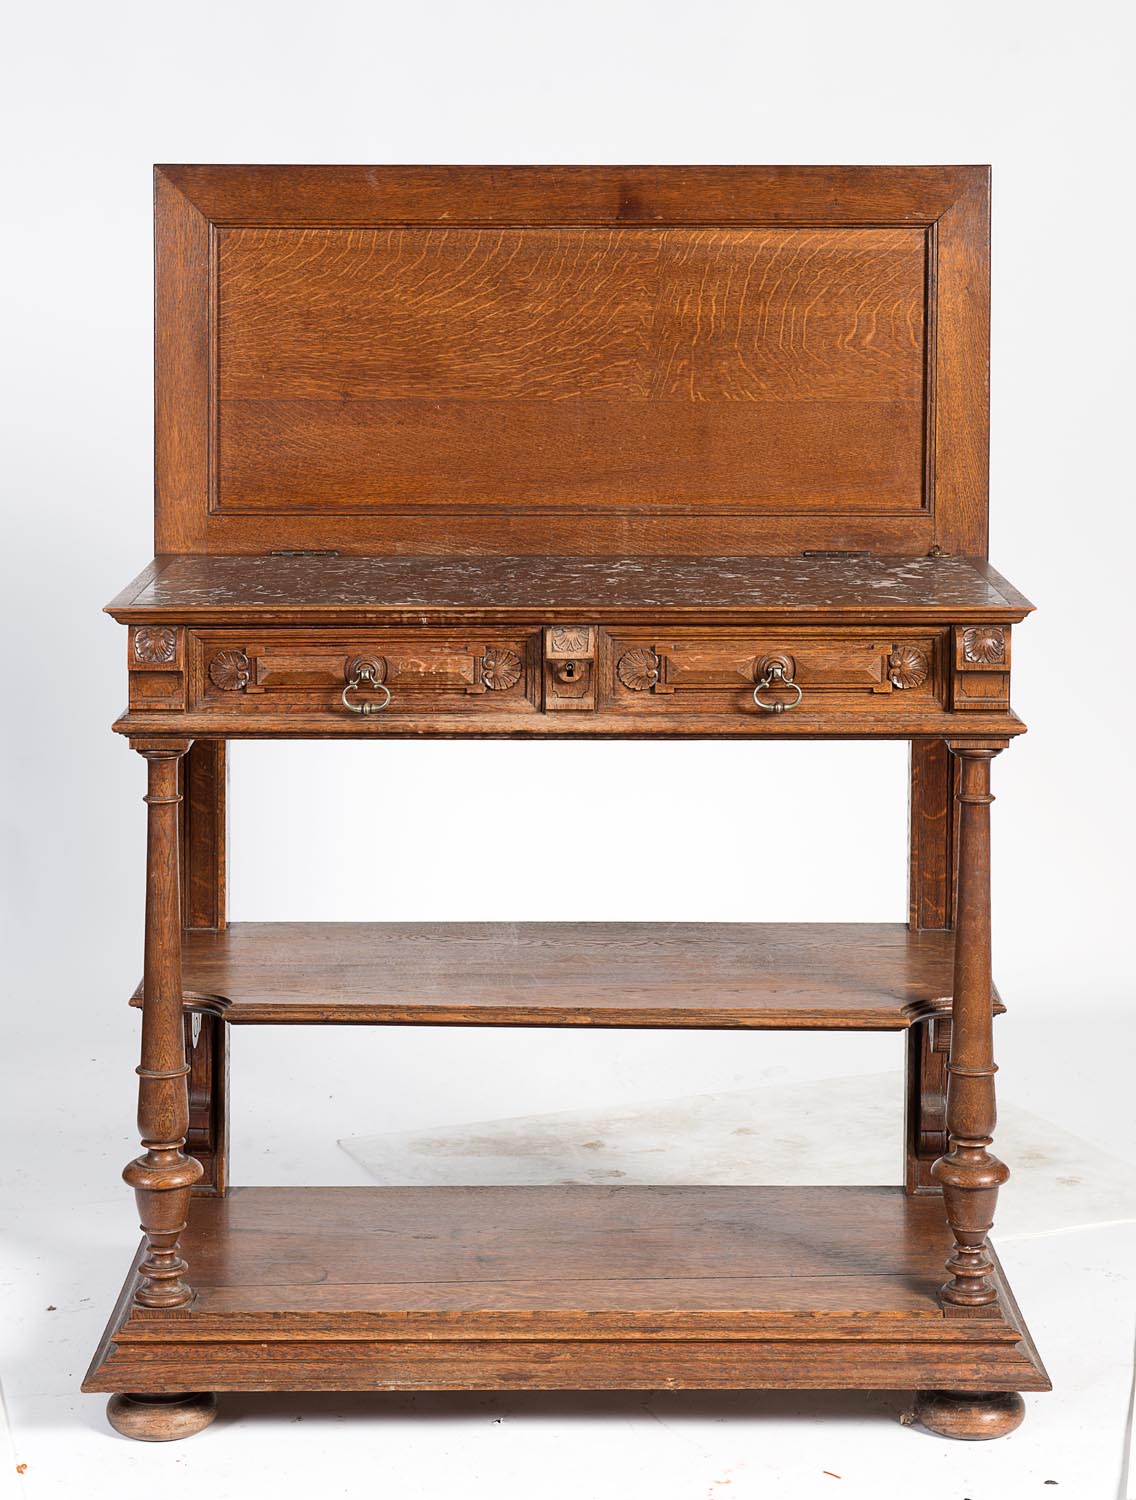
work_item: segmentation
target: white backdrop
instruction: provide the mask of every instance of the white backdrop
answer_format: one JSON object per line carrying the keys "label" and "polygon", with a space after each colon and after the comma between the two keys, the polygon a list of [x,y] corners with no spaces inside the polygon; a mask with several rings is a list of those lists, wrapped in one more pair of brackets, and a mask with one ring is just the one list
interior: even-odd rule
{"label": "white backdrop", "polygon": [[[1004,1090],[1059,1118],[1069,1114],[1069,1087],[1096,1072],[1070,1123],[1103,1145],[1129,1123],[1119,1028],[1130,998],[1131,665],[1119,608],[1132,570],[1131,400],[1133,199],[1125,131],[1128,58],[1119,5],[674,3],[238,3],[39,3],[10,15],[5,85],[4,604],[14,620],[5,633],[5,920],[8,925],[7,1101],[24,1114],[23,1186],[69,1166],[79,1139],[96,1148],[107,1194],[121,1193],[124,1245],[134,1216],[116,1175],[131,1146],[135,1023],[122,1004],[140,969],[143,851],[142,764],[107,729],[124,696],[124,633],[98,611],[151,553],[151,162],[993,162],[994,170],[992,557],[1042,608],[1015,636],[1015,704],[1033,731],[996,763],[997,970],[1012,1013],[999,1028]],[[902,918],[904,907],[905,747],[390,745],[239,746],[232,756],[234,917]],[[239,1179],[286,1177],[289,1142],[309,1129],[328,1142],[327,1175],[336,1174],[335,1136],[861,1070],[899,1061],[895,1039],[337,1031],[239,1035],[234,1076]],[[1052,1043],[1019,1074],[1013,1064],[1030,1029]]]}
{"label": "white backdrop", "polygon": [[[3,25],[3,545],[3,890],[5,1009],[0,1034],[0,1368],[14,1428],[6,1451],[0,1390],[0,1495],[60,1496],[249,1495],[270,1478],[281,1495],[389,1493],[457,1500],[790,1495],[861,1496],[1036,1495],[1047,1477],[1071,1500],[1115,1494],[1131,1373],[1123,1225],[1001,1246],[1057,1385],[1019,1433],[999,1444],[944,1444],[894,1428],[895,1405],[875,1396],[586,1398],[229,1398],[214,1429],[175,1451],[111,1439],[97,1399],[76,1392],[136,1237],[136,1213],[118,1172],[138,1148],[132,1113],[138,1020],[124,1002],[140,971],[144,848],[143,765],[108,729],[124,698],[124,633],[98,610],[149,559],[151,516],[151,162],[994,163],[992,558],[1041,608],[1015,635],[1015,704],[1032,731],[995,764],[996,967],[1011,1012],[998,1025],[1001,1095],[1088,1138],[1068,1160],[1131,1149],[1132,618],[1121,619],[1132,568],[1132,13],[1120,3],[960,0],[948,6],[840,0],[482,0],[225,0],[173,5],[135,0],[16,0]],[[905,746],[238,745],[232,758],[234,917],[630,918],[903,918]],[[899,1056],[898,1038],[309,1029],[237,1034],[233,1053],[236,1180],[364,1180],[336,1141],[553,1110],[628,1111],[642,1101],[861,1073],[826,1096],[845,1100]],[[1067,1185],[1043,1150],[1007,1152],[1008,1161]],[[864,1140],[864,1120],[847,1119],[845,1158]],[[554,862],[533,851],[553,831]]]}

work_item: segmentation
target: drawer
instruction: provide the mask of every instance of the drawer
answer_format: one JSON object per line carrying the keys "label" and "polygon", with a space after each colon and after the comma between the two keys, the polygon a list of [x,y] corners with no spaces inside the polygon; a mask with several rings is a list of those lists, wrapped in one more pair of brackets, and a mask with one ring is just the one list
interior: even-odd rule
{"label": "drawer", "polygon": [[327,713],[368,715],[380,712],[391,718],[435,712],[492,714],[540,711],[540,630],[513,626],[483,634],[430,628],[412,630],[273,630],[254,637],[220,629],[189,632],[190,702],[199,709],[248,713]]}
{"label": "drawer", "polygon": [[944,631],[924,628],[890,638],[873,629],[762,629],[749,632],[658,628],[610,632],[600,673],[600,697],[606,710],[630,714],[816,711],[855,712],[856,708],[878,710],[887,698],[909,706],[920,699],[927,706],[944,704]]}

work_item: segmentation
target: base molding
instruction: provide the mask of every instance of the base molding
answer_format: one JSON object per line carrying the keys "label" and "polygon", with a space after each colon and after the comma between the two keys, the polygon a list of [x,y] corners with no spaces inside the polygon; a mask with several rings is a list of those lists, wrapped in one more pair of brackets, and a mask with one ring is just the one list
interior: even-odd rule
{"label": "base molding", "polygon": [[[887,1188],[622,1187],[234,1189],[224,1198],[194,1200],[183,1245],[197,1297],[184,1309],[151,1309],[136,1305],[137,1259],[82,1389],[126,1394],[127,1402],[185,1392],[852,1389],[920,1391],[928,1427],[980,1423],[956,1405],[968,1396],[1009,1417],[993,1396],[1051,1388],[1002,1273],[995,1268],[998,1301],[974,1314],[942,1305],[938,1295],[951,1242],[940,1201]],[[125,1405],[116,1412],[124,1424],[135,1414]]]}

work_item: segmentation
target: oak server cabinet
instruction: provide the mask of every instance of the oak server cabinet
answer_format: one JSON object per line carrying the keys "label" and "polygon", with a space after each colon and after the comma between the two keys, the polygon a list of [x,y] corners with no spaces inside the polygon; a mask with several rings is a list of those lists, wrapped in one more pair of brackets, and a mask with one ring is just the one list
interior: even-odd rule
{"label": "oak server cabinet", "polygon": [[[148,856],[137,1158],[126,1167],[145,1235],[83,1389],[106,1393],[116,1429],[146,1439],[186,1436],[211,1420],[217,1391],[529,1388],[912,1388],[924,1424],[960,1438],[1005,1434],[1048,1380],[986,1237],[1007,1168],[996,1158],[989,877],[990,764],[1025,727],[1010,709],[1011,632],[1032,606],[987,563],[988,173],[986,168],[424,168],[168,166],[156,170],[156,517],[154,559],[108,608],[126,628],[129,706],[115,726],[147,762]],[[225,753],[237,737],[635,738],[677,738],[906,740],[911,744],[910,914],[907,924],[228,924],[225,903]],[[670,1187],[260,1188],[228,1183],[226,1038],[231,1025],[325,1024],[862,1029],[907,1031],[906,1182],[897,1188]]]}

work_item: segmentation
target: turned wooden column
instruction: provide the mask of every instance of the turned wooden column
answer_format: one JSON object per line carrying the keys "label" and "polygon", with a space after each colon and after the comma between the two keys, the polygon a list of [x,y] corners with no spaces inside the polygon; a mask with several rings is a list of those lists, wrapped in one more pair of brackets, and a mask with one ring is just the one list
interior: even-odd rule
{"label": "turned wooden column", "polygon": [[1010,1176],[1007,1167],[989,1152],[996,1120],[993,1047],[990,884],[990,769],[995,750],[962,748],[955,751],[960,761],[957,906],[951,1043],[949,1052],[946,1120],[949,1149],[932,1167],[933,1178],[942,1185],[947,1219],[955,1238],[955,1249],[946,1266],[952,1277],[941,1290],[944,1303],[975,1308],[998,1301],[986,1240],[993,1221],[998,1189]]}
{"label": "turned wooden column", "polygon": [[145,945],[142,1018],[141,1063],[139,1067],[138,1124],[144,1152],[124,1169],[123,1177],[135,1192],[142,1228],[148,1243],[134,1300],[146,1307],[167,1308],[188,1304],[194,1294],[182,1277],[187,1268],[178,1250],[178,1238],[185,1226],[191,1189],[203,1173],[200,1163],[183,1153],[189,1121],[186,1055],[182,1014],[180,864],[178,832],[179,762],[186,746],[140,749],[148,764],[148,818]]}

